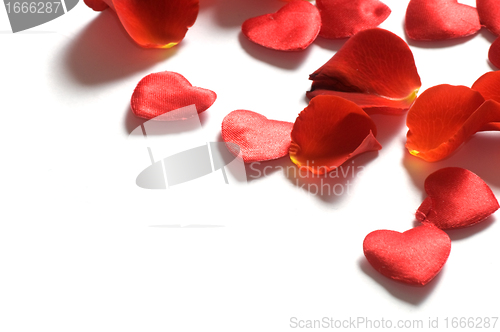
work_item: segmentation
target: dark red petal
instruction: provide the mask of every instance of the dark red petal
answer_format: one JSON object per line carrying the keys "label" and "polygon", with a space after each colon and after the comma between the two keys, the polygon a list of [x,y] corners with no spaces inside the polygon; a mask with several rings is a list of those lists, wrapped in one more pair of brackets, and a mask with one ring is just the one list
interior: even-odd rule
{"label": "dark red petal", "polygon": [[500,104],[492,100],[485,101],[480,93],[463,86],[438,85],[427,90],[418,98],[408,113],[407,122],[408,130],[406,146],[410,153],[427,161],[438,161],[448,156],[460,146],[472,135],[483,128],[486,124],[500,122]]}
{"label": "dark red petal", "polygon": [[95,11],[102,11],[110,7],[106,4],[103,0],[84,0],[84,3],[89,7]]}
{"label": "dark red petal", "polygon": [[364,108],[378,108],[398,110],[407,110],[415,99],[421,84],[412,53],[407,44],[396,35],[388,31],[376,28],[362,31],[351,37],[337,53],[325,64],[309,76],[313,82],[311,90],[306,96],[311,97],[322,94],[337,95],[357,103]]}
{"label": "dark red petal", "polygon": [[189,27],[193,25],[197,17],[199,8],[199,0],[166,1],[164,0],[102,0],[107,4],[116,12],[122,24],[132,39],[142,47],[151,48],[169,48],[179,43],[184,37]]}
{"label": "dark red petal", "polygon": [[358,106],[354,103],[336,96],[319,96],[312,99],[309,104],[299,115],[294,124],[291,135],[292,141],[289,152],[291,160],[300,167],[305,168],[316,174],[326,173],[338,167],[348,160],[361,153],[378,150],[382,148],[375,138],[376,132],[376,126],[370,117]]}
{"label": "dark red petal", "polygon": [[376,27],[384,21],[389,16],[391,12],[390,8],[383,3],[377,0],[316,0],[316,4],[320,12],[322,22],[322,26],[319,35],[324,38],[337,39],[349,37],[360,31]]}
{"label": "dark red petal", "polygon": [[495,67],[500,68],[500,38],[497,38],[492,44],[490,47],[488,55],[488,57],[490,61]]}
{"label": "dark red petal", "polygon": [[[289,122],[269,120],[264,116],[254,112],[246,110],[237,110],[230,113],[223,119],[222,126],[222,138],[226,143],[228,148],[233,154],[238,155],[241,151],[241,155],[245,163],[271,160],[286,156],[290,145],[290,133],[294,124]],[[235,150],[235,145],[240,148]]]}
{"label": "dark red petal", "polygon": [[416,40],[440,40],[456,38],[468,36],[477,33],[481,28],[478,12],[475,8],[467,5],[461,4],[456,0],[411,0],[408,5],[406,13],[405,24],[405,29],[409,38]]}
{"label": "dark red petal", "polygon": [[379,230],[372,232],[365,237],[363,244],[364,254],[370,264],[381,274],[393,280],[416,286],[423,286],[431,281],[441,270],[448,258],[451,250],[451,241],[448,235],[443,231],[431,224],[425,224],[402,233],[389,230]]}
{"label": "dark red petal", "polygon": [[500,2],[497,0],[476,0],[476,5],[480,20],[483,25],[493,33],[500,37]]}
{"label": "dark red petal", "polygon": [[[198,114],[209,108],[215,101],[217,96],[213,91],[192,86],[190,82],[180,74],[173,72],[166,71],[148,75],[141,80],[135,89],[131,99],[131,104],[132,110],[136,116],[147,119],[151,119],[175,110],[195,104]],[[163,117],[156,120],[175,120]]]}
{"label": "dark red petal", "polygon": [[427,177],[425,181],[425,189],[428,196],[424,202],[419,208],[416,213],[416,218],[423,223],[431,223],[441,229],[451,229],[471,226],[482,221],[495,212],[499,207],[498,202],[490,188],[480,177],[468,170],[460,168],[451,167],[438,170]]}
{"label": "dark red petal", "polygon": [[268,48],[284,51],[297,51],[305,49],[316,39],[321,27],[321,18],[318,10],[315,6],[304,0],[295,0],[288,3],[277,12],[273,14],[268,14],[252,18],[245,21],[242,26],[242,31],[245,36],[253,42]]}

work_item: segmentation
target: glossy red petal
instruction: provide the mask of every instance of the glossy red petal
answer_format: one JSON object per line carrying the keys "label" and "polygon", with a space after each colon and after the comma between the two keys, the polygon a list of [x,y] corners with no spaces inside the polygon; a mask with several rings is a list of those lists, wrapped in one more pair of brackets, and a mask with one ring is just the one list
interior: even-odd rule
{"label": "glossy red petal", "polygon": [[[246,163],[263,161],[275,159],[286,156],[290,146],[290,133],[294,124],[289,122],[270,120],[264,116],[254,112],[246,110],[237,110],[230,113],[223,119],[222,126],[222,137],[228,148],[233,154],[238,155],[240,152],[243,159]],[[235,145],[240,148],[235,149]]]}
{"label": "glossy red petal", "polygon": [[486,124],[500,122],[500,104],[492,100],[485,101],[480,93],[463,86],[439,85],[427,90],[418,98],[408,113],[407,122],[408,130],[406,146],[410,153],[427,161],[438,161],[448,156],[460,146],[472,135],[483,128]]}
{"label": "glossy red petal", "polygon": [[346,38],[352,36],[360,31],[376,27],[388,18],[391,12],[390,8],[380,1],[376,0],[316,0],[316,4],[320,12],[322,22],[322,26],[320,31],[319,36],[326,38],[335,39]]}
{"label": "glossy red petal", "polygon": [[476,5],[480,20],[483,25],[493,33],[500,37],[500,2],[497,0],[476,0]]}
{"label": "glossy red petal", "polygon": [[488,54],[489,61],[495,66],[495,67],[500,68],[500,38],[497,38],[492,44],[490,47]]}
{"label": "glossy red petal", "polygon": [[358,106],[354,103],[336,96],[319,96],[312,99],[307,107],[300,113],[293,126],[291,137],[292,141],[289,152],[291,160],[301,168],[305,168],[316,174],[322,174],[333,170],[355,156],[368,151],[376,151],[382,148],[375,138],[376,132],[376,126],[370,117]]}
{"label": "glossy red petal", "polygon": [[378,230],[371,233],[366,236],[363,243],[364,254],[370,264],[381,274],[391,279],[407,284],[417,286],[423,286],[430,282],[441,270],[448,258],[451,250],[451,241],[448,235],[443,231],[431,224],[426,224],[401,233],[389,230]]}
{"label": "glossy red petal", "polygon": [[416,40],[441,40],[457,38],[468,36],[477,33],[481,28],[478,12],[475,8],[467,5],[461,4],[456,0],[411,0],[408,5],[406,13],[405,24],[405,29],[409,38]]}
{"label": "glossy red petal", "polygon": [[102,11],[110,7],[106,4],[103,0],[84,0],[84,3],[89,7],[95,11]]}
{"label": "glossy red petal", "polygon": [[400,112],[408,109],[415,99],[421,84],[412,53],[409,47],[400,37],[386,30],[376,28],[362,31],[351,37],[337,53],[326,63],[309,77],[313,82],[311,89],[307,94],[310,99],[318,95],[337,95],[357,103],[366,110],[370,108],[390,109],[394,112]]}
{"label": "glossy red petal", "polygon": [[151,48],[169,48],[179,43],[184,37],[189,27],[193,25],[197,17],[199,9],[199,0],[185,0],[179,1],[167,0],[86,0],[87,5],[95,10],[101,10],[105,9],[101,1],[105,3],[115,11],[125,29],[134,41],[142,47]]}
{"label": "glossy red petal", "polygon": [[[141,80],[135,89],[131,99],[131,107],[134,114],[139,117],[147,119],[152,119],[172,111],[195,104],[198,114],[209,108],[216,100],[216,93],[210,90],[191,86],[193,85],[182,75],[174,72],[166,71],[148,75]],[[163,117],[156,120],[176,120]]]}
{"label": "glossy red petal", "polygon": [[489,187],[480,177],[468,170],[454,167],[449,167],[437,171],[428,176],[425,182],[425,191],[429,195],[416,212],[416,219],[424,223],[431,223],[441,229],[450,229],[467,227],[478,223],[482,221],[499,209],[499,204],[493,193]]}
{"label": "glossy red petal", "polygon": [[288,3],[277,12],[273,14],[268,14],[252,18],[245,21],[242,26],[242,31],[245,36],[253,42],[268,48],[283,51],[296,51],[303,50],[309,46],[316,38],[321,28],[321,18],[318,10],[315,6],[304,0],[295,0]]}

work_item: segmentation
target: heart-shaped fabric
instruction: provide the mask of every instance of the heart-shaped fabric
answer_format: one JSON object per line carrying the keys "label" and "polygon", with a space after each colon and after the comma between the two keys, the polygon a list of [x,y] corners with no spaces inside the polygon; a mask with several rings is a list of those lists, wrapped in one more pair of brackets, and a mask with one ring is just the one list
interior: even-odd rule
{"label": "heart-shaped fabric", "polygon": [[331,39],[337,39],[350,37],[362,30],[376,27],[384,21],[390,15],[391,11],[389,7],[383,3],[377,0],[317,0],[316,3],[321,15],[322,25],[319,36]]}
{"label": "heart-shaped fabric", "polygon": [[[156,118],[163,114],[195,104],[198,114],[209,108],[216,100],[216,93],[210,90],[196,87],[193,87],[189,81],[181,74],[174,72],[166,71],[148,75],[141,80],[135,89],[131,99],[131,107],[134,114],[139,117],[147,119],[151,119]],[[161,117],[156,120],[167,120],[167,117]]]}
{"label": "heart-shaped fabric", "polygon": [[405,24],[405,29],[409,38],[416,40],[441,40],[464,37],[477,33],[481,28],[478,12],[475,8],[467,5],[461,4],[456,0],[411,0],[408,5],[406,13]]}
{"label": "heart-shaped fabric", "polygon": [[370,264],[379,272],[383,275],[391,279],[411,285],[422,286],[430,282],[440,271],[447,260],[451,250],[451,241],[448,235],[443,231],[431,224],[426,224],[401,233],[396,231],[386,230],[379,230],[372,232],[365,237],[363,244],[364,254]]}
{"label": "heart-shaped fabric", "polygon": [[294,0],[287,4],[274,14],[268,14],[252,18],[245,21],[242,26],[242,31],[245,36],[253,42],[268,48],[283,51],[297,51],[305,49],[316,39],[321,27],[321,18],[318,10],[315,6],[304,0]]}
{"label": "heart-shaped fabric", "polygon": [[223,119],[222,126],[222,137],[228,148],[234,155],[240,154],[245,163],[256,162],[276,159],[287,155],[291,143],[290,134],[293,124],[289,122],[270,120],[264,116],[254,112],[246,110],[237,110],[230,113]]}
{"label": "heart-shaped fabric", "polygon": [[488,217],[499,208],[498,202],[488,185],[478,176],[472,172],[462,168],[451,167],[441,169],[428,176],[425,182],[425,189],[428,195],[416,213],[416,219],[424,223],[431,223],[441,229],[450,229],[467,227],[478,223]]}
{"label": "heart-shaped fabric", "polygon": [[476,5],[480,20],[483,25],[492,32],[498,36],[500,36],[500,2],[497,0],[476,0]]}

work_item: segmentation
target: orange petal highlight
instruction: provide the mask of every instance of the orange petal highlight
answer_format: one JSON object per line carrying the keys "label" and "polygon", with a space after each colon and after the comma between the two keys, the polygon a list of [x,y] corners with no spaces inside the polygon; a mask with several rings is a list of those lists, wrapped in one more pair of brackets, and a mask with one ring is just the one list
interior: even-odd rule
{"label": "orange petal highlight", "polygon": [[407,122],[408,130],[406,146],[410,153],[427,161],[434,162],[442,159],[448,156],[464,143],[469,137],[479,131],[489,123],[500,122],[500,104],[492,100],[485,101],[479,92],[473,90],[463,86],[439,85],[427,90],[418,98],[408,113]]}

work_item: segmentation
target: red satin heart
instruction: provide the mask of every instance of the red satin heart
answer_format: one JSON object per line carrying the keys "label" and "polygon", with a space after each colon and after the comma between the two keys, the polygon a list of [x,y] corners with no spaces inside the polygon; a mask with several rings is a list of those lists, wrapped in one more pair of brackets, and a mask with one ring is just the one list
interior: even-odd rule
{"label": "red satin heart", "polygon": [[291,160],[300,167],[307,169],[316,174],[322,174],[327,173],[342,165],[346,161],[364,152],[380,150],[381,146],[375,138],[376,132],[376,127],[372,119],[358,106],[352,102],[337,96],[317,96],[311,100],[309,104],[299,115],[294,124],[291,135],[292,141],[289,152]]}
{"label": "red satin heart", "polygon": [[405,29],[409,38],[416,40],[440,40],[456,38],[468,36],[477,33],[481,28],[479,17],[477,10],[473,7],[458,3],[457,0],[411,0],[408,5],[406,13],[405,24]]}
{"label": "red satin heart", "polygon": [[424,223],[431,223],[441,229],[450,229],[468,227],[478,223],[482,221],[495,212],[499,207],[498,201],[489,187],[480,177],[468,170],[460,168],[448,167],[437,171],[428,176],[425,182],[425,189],[428,195],[416,213],[416,219]]}
{"label": "red satin heart", "polygon": [[322,26],[320,31],[319,36],[326,38],[335,39],[346,38],[352,36],[360,31],[376,27],[384,21],[389,16],[391,12],[390,8],[383,3],[377,0],[316,0],[316,4],[320,12],[322,22]]}
{"label": "red satin heart", "polygon": [[[180,74],[175,72],[166,71],[164,72],[154,73],[146,76],[140,81],[135,89],[131,99],[131,107],[134,114],[139,117],[147,119],[152,119],[172,111],[195,104],[198,114],[209,108],[216,100],[216,93],[210,90],[191,86],[190,82]],[[167,120],[165,117],[158,120]]]}
{"label": "red satin heart", "polygon": [[[276,159],[287,155],[290,144],[290,133],[294,124],[289,122],[270,120],[264,116],[254,112],[246,110],[237,110],[230,113],[223,119],[222,126],[222,138],[226,143],[229,150],[236,156],[240,152],[245,163],[256,162]],[[233,144],[237,145],[240,149],[236,149]]]}
{"label": "red satin heart", "polygon": [[401,233],[389,230],[379,230],[372,232],[365,237],[363,244],[364,254],[370,264],[381,274],[391,279],[411,285],[418,286],[423,286],[430,282],[440,271],[446,262],[451,250],[451,241],[447,234],[443,231],[431,224],[426,224]]}
{"label": "red satin heart", "polygon": [[421,84],[412,53],[406,42],[396,35],[386,30],[376,28],[362,31],[351,37],[335,55],[326,63],[312,74],[309,79],[313,80],[311,91],[307,92],[307,97],[312,98],[319,95],[335,95],[353,101],[367,112],[401,113],[409,108],[414,101]]}
{"label": "red satin heart", "polygon": [[273,14],[268,14],[252,18],[245,21],[242,26],[242,31],[245,36],[253,42],[268,48],[284,51],[296,51],[303,50],[309,46],[316,38],[321,28],[321,18],[318,10],[315,6],[304,0],[296,0],[288,3],[277,12]]}
{"label": "red satin heart", "polygon": [[184,37],[188,29],[195,23],[199,9],[199,0],[140,0],[83,0],[89,7],[96,11],[101,11],[110,8],[115,11],[120,21],[127,32],[136,43],[143,47],[150,48],[169,48],[179,43]]}
{"label": "red satin heart", "polygon": [[476,0],[476,5],[480,20],[483,25],[493,33],[500,37],[500,2],[497,0]]}
{"label": "red satin heart", "polygon": [[488,54],[489,61],[495,66],[495,67],[500,68],[500,37],[494,41],[490,47]]}

